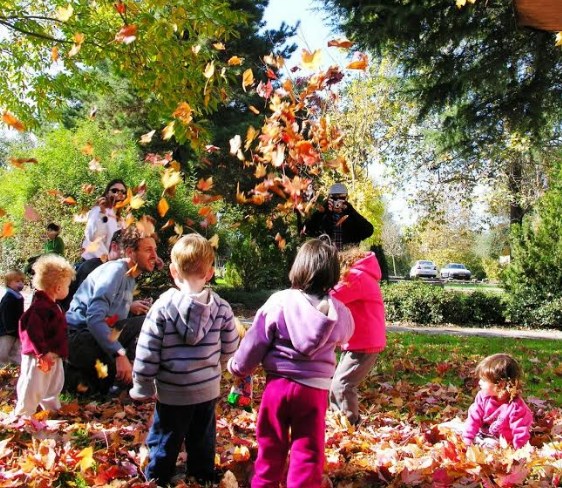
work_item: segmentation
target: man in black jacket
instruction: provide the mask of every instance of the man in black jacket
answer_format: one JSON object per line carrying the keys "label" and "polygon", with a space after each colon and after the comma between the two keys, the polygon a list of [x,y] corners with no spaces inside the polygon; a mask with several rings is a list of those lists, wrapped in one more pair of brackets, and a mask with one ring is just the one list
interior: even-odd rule
{"label": "man in black jacket", "polygon": [[348,200],[348,192],[346,186],[340,183],[336,183],[330,187],[325,208],[317,211],[307,220],[302,224],[298,218],[299,231],[304,235],[312,237],[318,237],[319,235],[326,234],[331,238],[334,245],[340,250],[345,246],[351,244],[357,244],[372,235],[374,230],[372,224],[356,211]]}

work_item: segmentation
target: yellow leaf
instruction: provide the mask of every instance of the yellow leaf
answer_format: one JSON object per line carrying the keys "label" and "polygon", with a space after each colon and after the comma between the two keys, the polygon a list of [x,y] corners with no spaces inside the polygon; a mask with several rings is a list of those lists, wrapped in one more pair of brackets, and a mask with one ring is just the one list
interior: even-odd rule
{"label": "yellow leaf", "polygon": [[83,472],[87,470],[93,466],[95,462],[93,458],[93,447],[87,447],[82,450],[78,455],[79,460],[80,458],[79,466],[81,471]]}
{"label": "yellow leaf", "polygon": [[254,175],[257,179],[264,177],[266,174],[267,173],[266,168],[262,163],[258,163],[255,170]]}
{"label": "yellow leaf", "polygon": [[155,130],[153,130],[141,136],[140,140],[139,141],[140,144],[143,145],[150,143],[152,139],[154,134],[155,134]]}
{"label": "yellow leaf", "polygon": [[286,241],[278,232],[275,237],[275,240],[278,244],[279,249],[282,251],[285,249],[286,245]]}
{"label": "yellow leaf", "polygon": [[259,133],[254,127],[250,125],[247,130],[246,139],[244,149],[247,151],[249,148],[254,139],[257,137]]}
{"label": "yellow leaf", "polygon": [[176,186],[182,182],[182,178],[181,173],[172,168],[166,168],[161,178],[162,184],[165,190],[167,190]]}
{"label": "yellow leaf", "polygon": [[218,234],[214,234],[210,239],[208,239],[209,242],[213,248],[217,249],[219,245],[219,238]]}
{"label": "yellow leaf", "polygon": [[250,112],[251,110],[254,114],[259,115],[260,113],[260,112],[257,108],[252,105],[249,106]]}
{"label": "yellow leaf", "polygon": [[210,79],[214,74],[215,71],[214,60],[206,65],[204,72],[204,76],[208,79]]}
{"label": "yellow leaf", "polygon": [[60,7],[56,10],[56,14],[55,15],[58,20],[62,22],[65,22],[69,20],[73,13],[73,9],[72,5],[69,4],[66,8],[64,7]]}
{"label": "yellow leaf", "polygon": [[183,226],[180,224],[176,223],[174,226],[174,232],[179,236],[181,236],[183,233]]}
{"label": "yellow leaf", "polygon": [[240,135],[235,135],[234,137],[229,140],[230,146],[230,154],[237,154],[241,147],[242,141]]}
{"label": "yellow leaf", "polygon": [[195,45],[191,47],[191,52],[192,50],[193,54],[198,55],[201,49],[201,46],[199,45]]}
{"label": "yellow leaf", "polygon": [[10,113],[6,111],[2,114],[2,119],[4,123],[13,128],[16,130],[21,132],[25,130],[25,127],[23,123]]}
{"label": "yellow leaf", "polygon": [[233,460],[236,462],[242,462],[246,461],[250,459],[250,454],[249,449],[245,446],[236,446],[233,453]]}
{"label": "yellow leaf", "polygon": [[143,215],[136,224],[137,228],[144,237],[152,237],[155,233],[155,226],[154,224],[155,220],[151,217],[147,215]]}
{"label": "yellow leaf", "polygon": [[246,91],[246,87],[252,85],[254,82],[254,76],[252,71],[249,67],[249,69],[245,70],[243,74],[242,81],[242,86],[244,91]]}
{"label": "yellow leaf", "polygon": [[59,57],[59,50],[57,46],[56,46],[52,48],[51,53],[51,60],[54,62],[58,61]]}
{"label": "yellow leaf", "polygon": [[466,0],[456,0],[456,5],[459,9],[460,8],[466,5]]}
{"label": "yellow leaf", "polygon": [[95,368],[99,379],[103,379],[107,377],[108,375],[108,366],[100,361],[99,359],[96,359]]}
{"label": "yellow leaf", "polygon": [[174,134],[174,129],[175,121],[170,121],[162,131],[162,138],[165,140],[169,140]]}
{"label": "yellow leaf", "polygon": [[136,195],[131,199],[130,203],[130,207],[135,210],[141,208],[145,203],[145,202],[141,196],[137,195]]}
{"label": "yellow leaf", "polygon": [[562,46],[562,31],[558,32],[557,32],[555,41],[555,46]]}
{"label": "yellow leaf", "polygon": [[237,56],[232,56],[227,62],[228,65],[231,66],[235,66],[240,65],[244,62],[244,58],[241,58]]}
{"label": "yellow leaf", "polygon": [[311,53],[309,50],[303,49],[301,57],[301,63],[303,68],[314,71],[318,69],[322,61],[322,52],[318,49]]}
{"label": "yellow leaf", "polygon": [[166,199],[162,197],[159,202],[157,206],[157,210],[160,217],[164,217],[168,211],[169,209],[169,205]]}
{"label": "yellow leaf", "polygon": [[217,50],[225,50],[225,45],[221,42],[217,42],[213,44],[213,47]]}
{"label": "yellow leaf", "polygon": [[84,42],[85,38],[84,34],[79,32],[78,32],[73,35],[73,39],[76,44],[80,45]]}

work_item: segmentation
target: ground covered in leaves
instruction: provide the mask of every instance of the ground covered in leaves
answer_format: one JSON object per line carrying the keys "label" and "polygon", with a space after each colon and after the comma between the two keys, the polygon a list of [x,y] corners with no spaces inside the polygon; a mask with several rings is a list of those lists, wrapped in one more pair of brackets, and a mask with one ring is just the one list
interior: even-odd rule
{"label": "ground covered in leaves", "polygon": [[[508,447],[489,450],[464,446],[457,431],[475,392],[476,382],[471,375],[476,361],[455,355],[452,362],[434,364],[427,360],[405,356],[398,346],[401,334],[392,335],[387,354],[380,357],[385,363],[384,371],[375,369],[362,390],[362,423],[356,430],[332,412],[328,414],[325,485],[343,488],[387,486],[456,487],[543,487],[562,486],[562,412],[545,401],[530,397],[525,398],[535,414],[531,446],[515,451]],[[150,424],[153,403],[134,403],[124,396],[106,401],[90,401],[67,398],[59,413],[40,413],[30,421],[14,420],[10,417],[15,401],[16,368],[0,369],[0,486],[53,487],[76,486],[154,487],[143,479],[141,467],[146,463],[147,451],[143,442]],[[257,447],[255,440],[255,414],[234,409],[221,400],[218,413],[217,463],[226,474],[221,484],[225,488],[248,487]],[[264,376],[258,373],[255,403],[258,407]],[[195,487],[200,486],[178,476],[177,487]],[[460,381],[456,386],[443,379],[452,371]],[[226,393],[229,378],[223,382]],[[177,466],[181,473],[182,459]]]}

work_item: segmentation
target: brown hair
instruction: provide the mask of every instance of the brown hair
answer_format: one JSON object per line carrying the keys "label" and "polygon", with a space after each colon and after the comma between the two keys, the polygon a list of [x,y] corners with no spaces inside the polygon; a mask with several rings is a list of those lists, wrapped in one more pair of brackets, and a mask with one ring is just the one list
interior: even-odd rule
{"label": "brown hair", "polygon": [[321,238],[308,240],[304,243],[299,250],[290,271],[289,276],[292,288],[301,290],[306,293],[312,294],[321,297],[327,294],[329,290],[335,286],[339,280],[340,274],[340,267],[337,254],[337,248],[331,244],[328,240]]}
{"label": "brown hair", "polygon": [[185,277],[191,275],[201,277],[205,276],[206,274],[213,265],[215,256],[213,248],[209,241],[204,237],[197,233],[193,233],[184,236],[177,241],[174,245],[171,252],[171,260],[181,277]]}
{"label": "brown hair", "polygon": [[500,398],[508,398],[510,402],[521,393],[522,383],[522,371],[520,365],[512,356],[502,353],[498,353],[485,358],[476,366],[476,374],[479,379],[483,379],[488,381],[496,386],[499,394]]}
{"label": "brown hair", "polygon": [[66,278],[75,279],[75,269],[67,260],[60,256],[55,254],[47,254],[39,257],[33,266],[34,273],[33,280],[33,285],[36,289],[44,291],[53,289],[60,281]]}
{"label": "brown hair", "polygon": [[15,269],[10,269],[4,276],[4,283],[7,288],[8,284],[13,281],[16,281],[20,279],[23,281],[25,280],[25,275],[22,271]]}
{"label": "brown hair", "polygon": [[339,256],[338,254],[341,270],[341,276],[344,280],[352,267],[357,261],[366,257],[369,251],[365,251],[356,246],[348,246],[339,252]]}

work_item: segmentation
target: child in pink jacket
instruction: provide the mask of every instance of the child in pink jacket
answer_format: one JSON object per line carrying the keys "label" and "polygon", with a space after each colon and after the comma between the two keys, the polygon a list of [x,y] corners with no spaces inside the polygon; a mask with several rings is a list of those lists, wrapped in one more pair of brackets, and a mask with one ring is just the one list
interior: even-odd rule
{"label": "child in pink jacket", "polygon": [[379,282],[381,278],[380,266],[374,253],[360,250],[357,246],[340,252],[339,258],[342,271],[340,280],[331,293],[331,296],[343,302],[350,310],[355,322],[355,332],[347,344],[343,345],[339,362],[331,384],[330,401],[332,409],[340,410],[354,426],[360,419],[359,413],[358,386],[366,378],[377,359],[378,354],[383,351],[386,345],[385,311]]}
{"label": "child in pink jacket", "polygon": [[470,444],[474,443],[487,447],[495,447],[499,445],[499,438],[503,437],[507,442],[517,449],[525,445],[529,440],[533,416],[529,408],[521,397],[521,368],[515,359],[507,354],[495,354],[485,358],[477,365],[476,374],[479,379],[480,390],[468,411],[468,416],[465,423],[463,436],[465,443]]}

